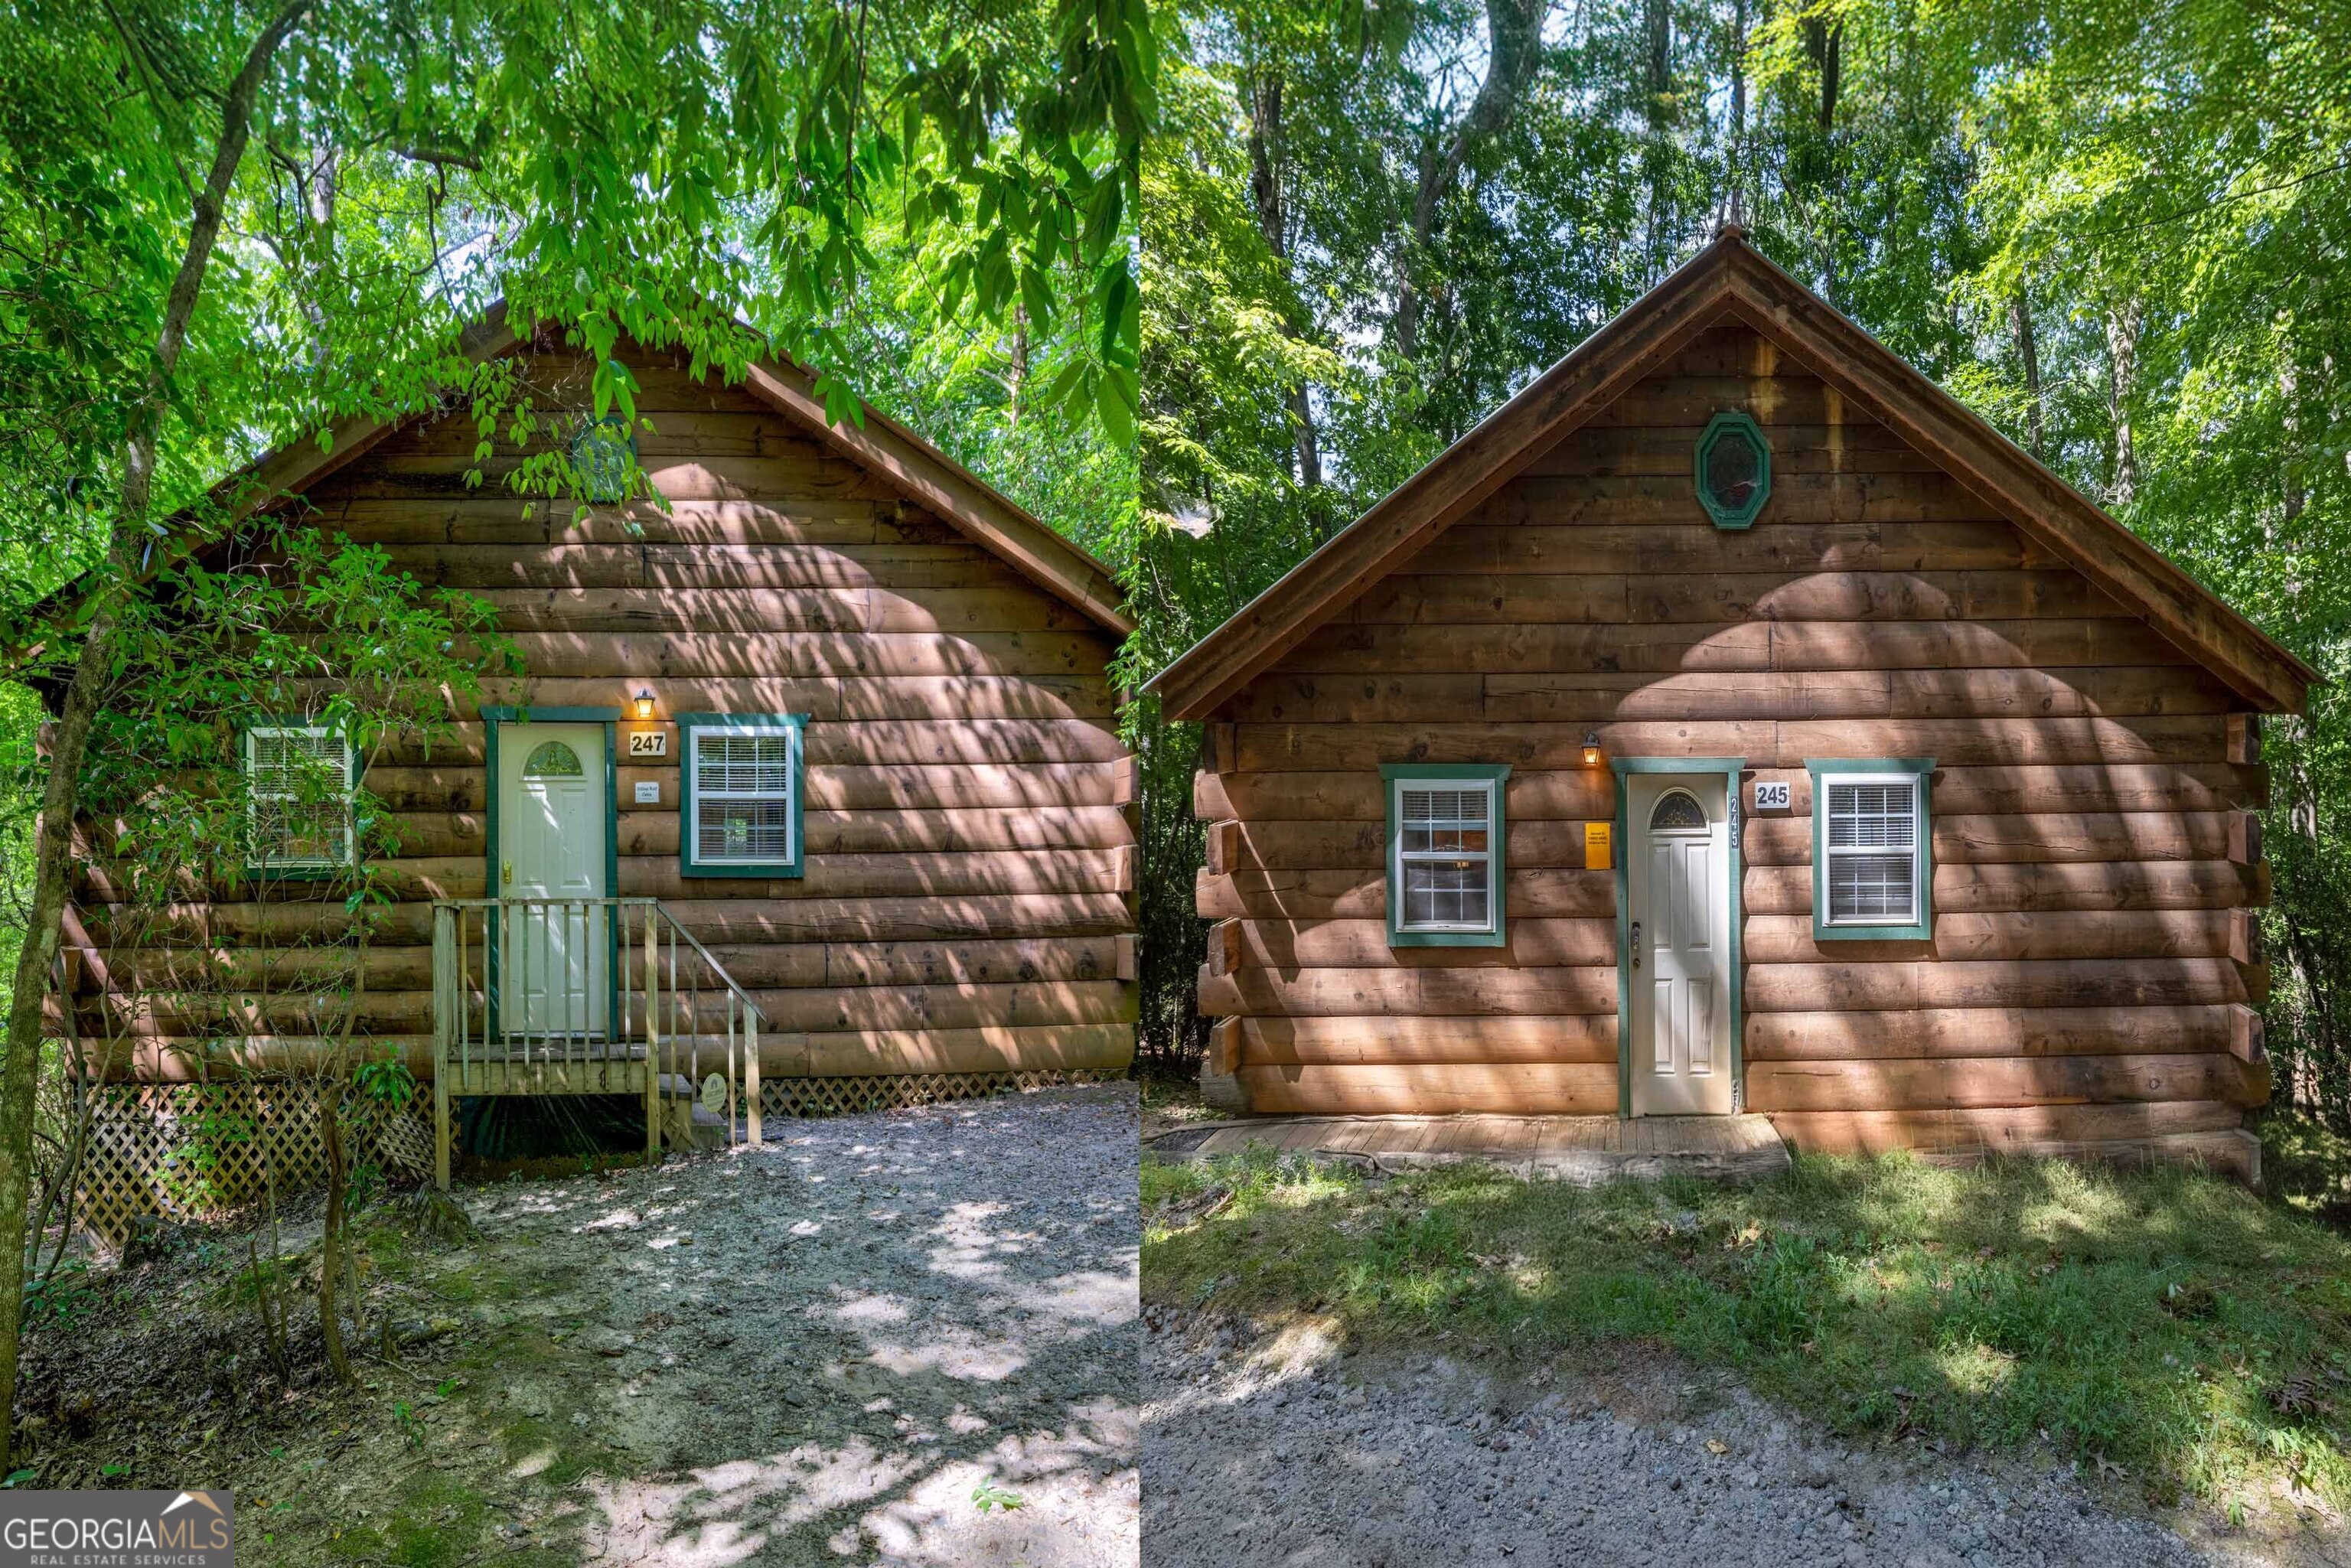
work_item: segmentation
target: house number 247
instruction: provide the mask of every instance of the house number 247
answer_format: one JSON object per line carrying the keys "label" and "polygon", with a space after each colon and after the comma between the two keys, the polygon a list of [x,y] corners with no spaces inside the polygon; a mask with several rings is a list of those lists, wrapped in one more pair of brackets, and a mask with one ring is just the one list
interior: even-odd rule
{"label": "house number 247", "polygon": [[663,730],[632,731],[628,736],[628,755],[632,758],[658,758],[666,756],[667,731]]}

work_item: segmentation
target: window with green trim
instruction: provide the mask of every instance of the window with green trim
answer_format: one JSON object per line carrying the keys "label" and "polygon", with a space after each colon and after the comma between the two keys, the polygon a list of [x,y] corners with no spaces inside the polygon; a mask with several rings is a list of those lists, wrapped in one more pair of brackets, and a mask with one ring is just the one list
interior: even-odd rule
{"label": "window with green trim", "polygon": [[1933,759],[1808,761],[1813,782],[1814,930],[1816,938],[1922,939],[1931,934],[1930,778]]}
{"label": "window with green trim", "polygon": [[680,717],[683,783],[681,836],[682,871],[688,875],[799,876],[801,870],[802,716],[684,715]]}
{"label": "window with green trim", "polygon": [[1702,506],[1718,528],[1742,529],[1751,527],[1769,497],[1771,485],[1771,450],[1762,432],[1750,416],[1738,410],[1717,413],[1701,434],[1694,454],[1695,481]]}
{"label": "window with green trim", "polygon": [[246,778],[248,867],[264,873],[319,872],[352,864],[356,852],[356,826],[353,809],[354,756],[344,732],[335,727],[308,724],[255,724],[244,729],[242,759]]}
{"label": "window with green trim", "polygon": [[1503,788],[1508,767],[1476,765],[1393,765],[1382,769],[1387,800],[1388,925],[1393,946],[1500,946],[1504,939]]}

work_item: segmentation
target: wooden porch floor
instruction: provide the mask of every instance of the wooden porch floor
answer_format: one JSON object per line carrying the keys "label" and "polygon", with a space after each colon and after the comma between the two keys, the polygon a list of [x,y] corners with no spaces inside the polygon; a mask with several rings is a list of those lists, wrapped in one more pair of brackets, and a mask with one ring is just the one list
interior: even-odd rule
{"label": "wooden porch floor", "polygon": [[1156,1136],[1146,1146],[1160,1158],[1181,1159],[1241,1153],[1252,1145],[1367,1162],[1376,1169],[1398,1171],[1473,1160],[1489,1162],[1517,1176],[1590,1186],[1619,1177],[1656,1178],[1670,1174],[1719,1179],[1763,1177],[1790,1168],[1790,1153],[1766,1117],[1760,1114],[1702,1117],[1523,1116],[1466,1113],[1454,1115],[1302,1116],[1250,1118],[1177,1130]]}

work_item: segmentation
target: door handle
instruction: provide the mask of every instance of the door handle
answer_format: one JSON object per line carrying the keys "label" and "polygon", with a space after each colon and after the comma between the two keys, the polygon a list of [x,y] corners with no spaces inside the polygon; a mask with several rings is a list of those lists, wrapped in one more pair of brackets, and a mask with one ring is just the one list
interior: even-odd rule
{"label": "door handle", "polygon": [[1641,967],[1642,950],[1641,923],[1637,920],[1631,923],[1629,944],[1632,966],[1635,970]]}
{"label": "door handle", "polygon": [[510,887],[513,878],[511,861],[502,862],[502,883]]}

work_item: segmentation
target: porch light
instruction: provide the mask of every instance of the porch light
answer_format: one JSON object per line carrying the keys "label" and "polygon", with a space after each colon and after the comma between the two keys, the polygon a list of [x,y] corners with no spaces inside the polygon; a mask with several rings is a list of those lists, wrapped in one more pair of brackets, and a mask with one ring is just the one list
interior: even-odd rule
{"label": "porch light", "polygon": [[654,716],[654,695],[647,688],[638,691],[633,700],[637,720],[649,722]]}
{"label": "porch light", "polygon": [[1583,762],[1587,767],[1597,768],[1602,759],[1602,750],[1597,731],[1587,731],[1583,741]]}

